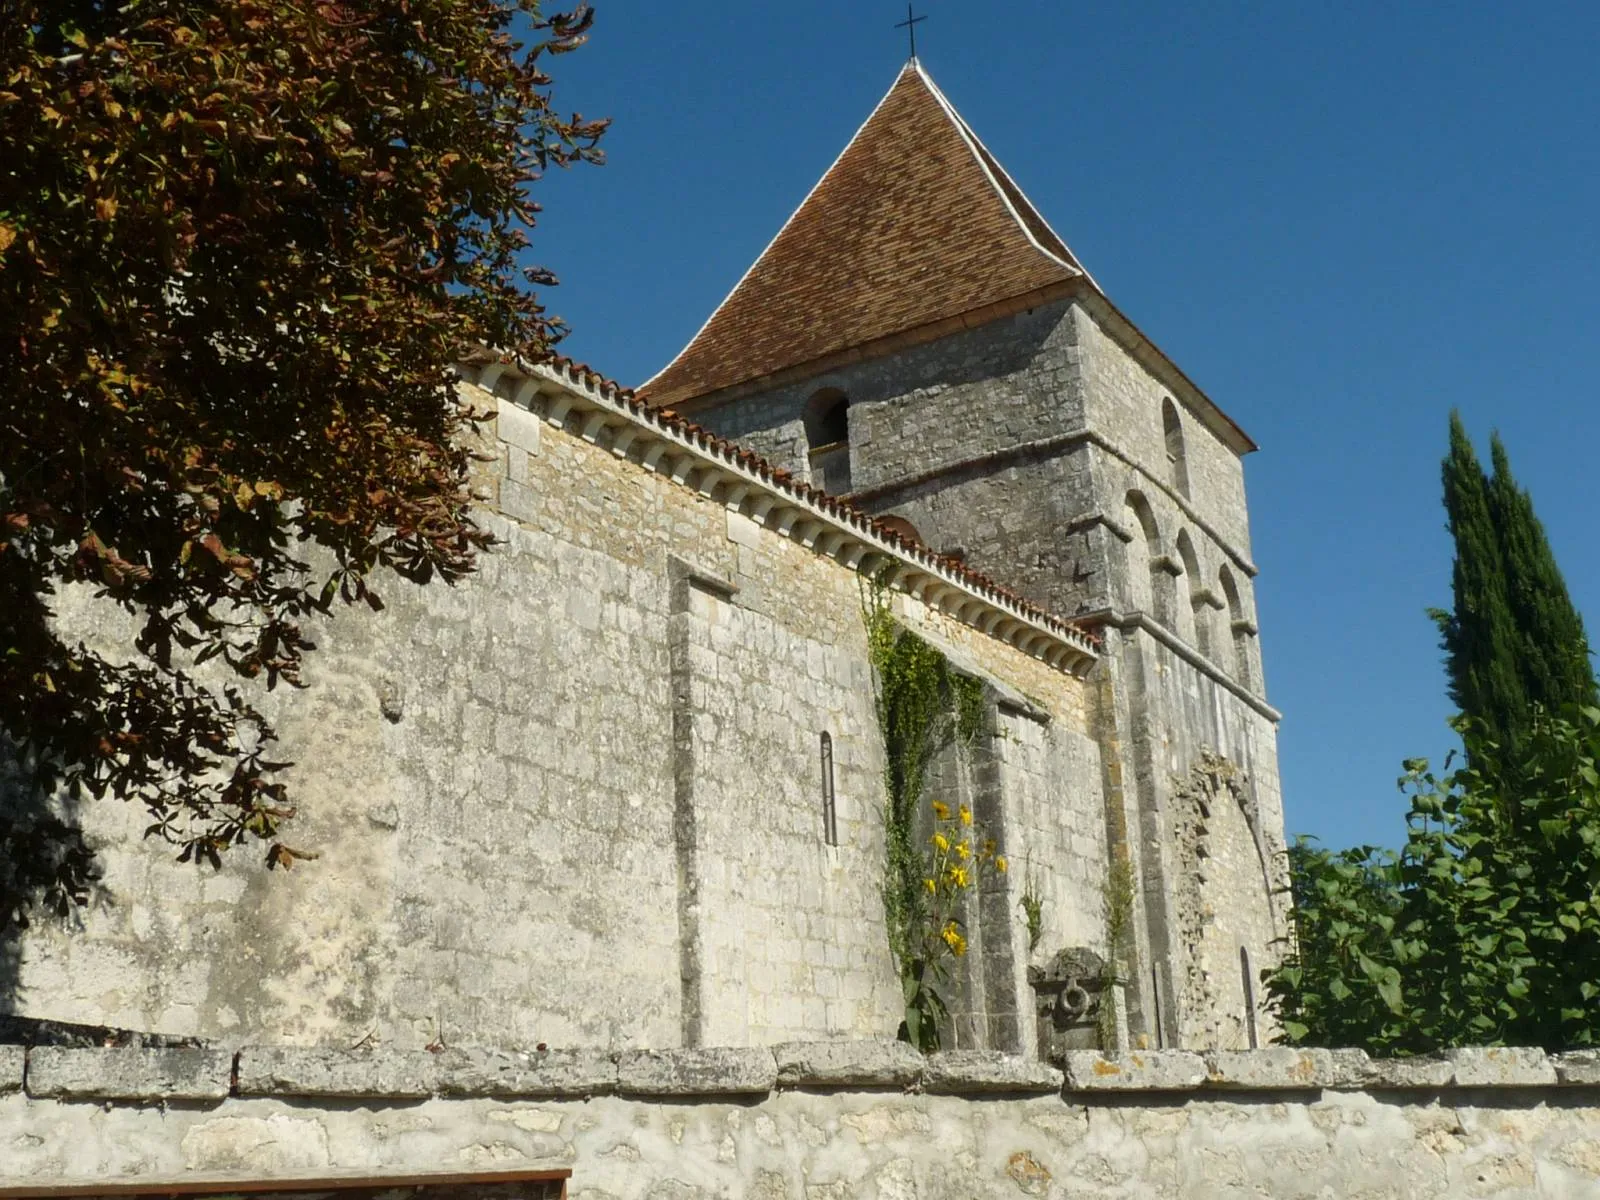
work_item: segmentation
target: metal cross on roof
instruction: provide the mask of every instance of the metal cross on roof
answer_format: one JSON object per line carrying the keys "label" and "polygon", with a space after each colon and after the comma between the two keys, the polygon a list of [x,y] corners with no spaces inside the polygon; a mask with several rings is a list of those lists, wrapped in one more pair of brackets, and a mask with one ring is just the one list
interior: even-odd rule
{"label": "metal cross on roof", "polygon": [[915,25],[927,19],[927,16],[914,16],[912,4],[907,3],[907,20],[896,24],[894,28],[907,28],[910,42],[910,56],[911,60],[916,60]]}

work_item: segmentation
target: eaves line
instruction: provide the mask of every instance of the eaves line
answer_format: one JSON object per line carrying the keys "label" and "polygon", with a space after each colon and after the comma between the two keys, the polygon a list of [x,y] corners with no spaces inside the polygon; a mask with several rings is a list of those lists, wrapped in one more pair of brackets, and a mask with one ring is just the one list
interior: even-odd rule
{"label": "eaves line", "polygon": [[458,365],[457,375],[493,395],[504,396],[497,388],[512,383],[507,401],[542,417],[547,423],[690,489],[819,554],[836,559],[852,571],[876,577],[934,609],[1068,673],[1082,677],[1098,659],[1093,638],[1080,629],[958,563],[909,542],[844,501],[811,488],[756,455],[679,418],[669,410],[650,410],[624,390],[575,364],[563,362],[530,364],[501,357]]}

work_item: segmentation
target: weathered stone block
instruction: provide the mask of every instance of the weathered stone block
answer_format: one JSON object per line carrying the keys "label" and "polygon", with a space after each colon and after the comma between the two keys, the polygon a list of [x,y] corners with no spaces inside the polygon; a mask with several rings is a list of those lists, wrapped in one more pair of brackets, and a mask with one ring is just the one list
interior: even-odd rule
{"label": "weathered stone block", "polygon": [[175,1100],[220,1100],[229,1096],[233,1059],[230,1053],[202,1049],[92,1048],[36,1047],[29,1053],[26,1086],[29,1095],[36,1098],[140,1101]]}
{"label": "weathered stone block", "polygon": [[1553,1084],[1558,1080],[1555,1068],[1541,1049],[1525,1047],[1473,1047],[1448,1050],[1444,1057],[1453,1065],[1453,1079],[1456,1085],[1466,1087],[1497,1087]]}
{"label": "weathered stone block", "polygon": [[436,1083],[440,1095],[555,1098],[575,1098],[614,1093],[617,1087],[618,1070],[614,1055],[600,1050],[562,1049],[528,1052],[449,1050],[438,1056]]}
{"label": "weathered stone block", "polygon": [[740,513],[729,511],[726,520],[728,539],[734,543],[755,549],[761,549],[763,538],[769,536],[754,520]]}
{"label": "weathered stone block", "polygon": [[639,1050],[623,1052],[618,1059],[618,1091],[638,1095],[722,1095],[767,1093],[777,1085],[777,1067],[773,1052],[766,1047],[735,1048],[682,1049],[666,1051]]}
{"label": "weathered stone block", "polygon": [[1453,1064],[1446,1059],[1433,1057],[1415,1057],[1411,1058],[1375,1059],[1371,1062],[1372,1072],[1366,1085],[1375,1089],[1434,1088],[1450,1085],[1454,1074]]}
{"label": "weathered stone block", "polygon": [[1600,1084],[1600,1051],[1575,1051],[1550,1056],[1550,1061],[1556,1073],[1557,1080],[1562,1084],[1591,1086]]}
{"label": "weathered stone block", "polygon": [[1268,1047],[1253,1050],[1208,1052],[1206,1056],[1209,1086],[1230,1089],[1251,1089],[1272,1090],[1285,1089],[1358,1088],[1364,1085],[1372,1073],[1372,1062],[1364,1051],[1357,1049]]}
{"label": "weathered stone block", "polygon": [[1207,1077],[1206,1062],[1199,1054],[1187,1051],[1165,1050],[1161,1051],[1137,1051],[1117,1056],[1106,1056],[1097,1051],[1074,1051],[1067,1054],[1068,1090],[1091,1091],[1181,1091],[1198,1089]]}
{"label": "weathered stone block", "polygon": [[1331,1072],[1331,1063],[1323,1061],[1330,1053],[1324,1050],[1300,1050],[1284,1046],[1240,1051],[1213,1051],[1206,1055],[1208,1085],[1228,1089],[1321,1089]]}
{"label": "weathered stone block", "polygon": [[921,1080],[925,1062],[924,1056],[907,1043],[896,1041],[828,1041],[785,1043],[774,1048],[780,1085],[807,1087],[907,1087]]}
{"label": "weathered stone block", "polygon": [[0,1047],[0,1095],[18,1091],[22,1088],[26,1061],[26,1050],[23,1046],[8,1045]]}
{"label": "weathered stone block", "polygon": [[927,1058],[923,1076],[925,1090],[933,1093],[950,1094],[1041,1092],[1060,1091],[1065,1077],[1060,1070],[1036,1059],[992,1051],[968,1050],[937,1053]]}
{"label": "weathered stone block", "polygon": [[430,1096],[437,1090],[439,1071],[438,1056],[425,1051],[352,1051],[311,1048],[248,1048],[239,1055],[238,1086],[240,1095],[314,1096],[364,1098],[420,1098]]}
{"label": "weathered stone block", "polygon": [[534,525],[540,520],[543,510],[543,497],[538,491],[526,485],[508,479],[501,483],[499,494],[499,511],[507,517]]}
{"label": "weathered stone block", "polygon": [[540,453],[542,433],[542,419],[508,400],[500,399],[498,407],[497,434],[502,441],[527,453],[536,455]]}

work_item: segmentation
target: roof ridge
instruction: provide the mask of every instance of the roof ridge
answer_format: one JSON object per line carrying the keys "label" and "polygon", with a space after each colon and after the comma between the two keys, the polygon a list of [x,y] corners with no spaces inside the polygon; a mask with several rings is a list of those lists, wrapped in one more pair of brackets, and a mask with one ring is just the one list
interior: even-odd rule
{"label": "roof ridge", "polygon": [[[1029,242],[1053,261],[1086,278],[1098,291],[1099,286],[1063,239],[1049,224],[1033,203],[1016,183],[918,61],[914,59],[907,66],[914,69],[974,155],[979,167]],[[1051,236],[1064,254],[1058,254],[1042,243],[1030,226],[1027,217],[1031,217]],[[1013,200],[1013,194],[1027,209],[1026,218]]]}

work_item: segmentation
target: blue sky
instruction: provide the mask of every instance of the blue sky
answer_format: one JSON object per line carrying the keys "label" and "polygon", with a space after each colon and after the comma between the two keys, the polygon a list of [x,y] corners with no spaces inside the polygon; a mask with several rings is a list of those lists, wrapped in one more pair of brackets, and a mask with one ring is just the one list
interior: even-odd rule
{"label": "blue sky", "polygon": [[[1440,505],[1438,467],[1452,405],[1482,443],[1497,426],[1548,530],[1579,607],[1600,623],[1600,560],[1591,552],[1600,483],[1593,363],[1600,312],[1600,5],[1153,3],[1100,7],[1041,1],[979,6],[920,0],[919,55],[932,76],[1114,299],[1263,447],[1246,462],[1269,697],[1285,714],[1279,742],[1289,829],[1339,844],[1400,841],[1403,806],[1393,786],[1402,757],[1441,754],[1451,745],[1436,635],[1423,610],[1449,603],[1450,546]],[[887,89],[905,58],[901,5],[863,1],[783,5],[713,0],[694,6],[602,0],[591,44],[550,64],[562,106],[614,118],[605,168],[556,172],[538,188],[547,208],[533,254],[563,278],[547,300],[574,328],[563,349],[625,383],[641,383],[680,348],[756,256]]]}

